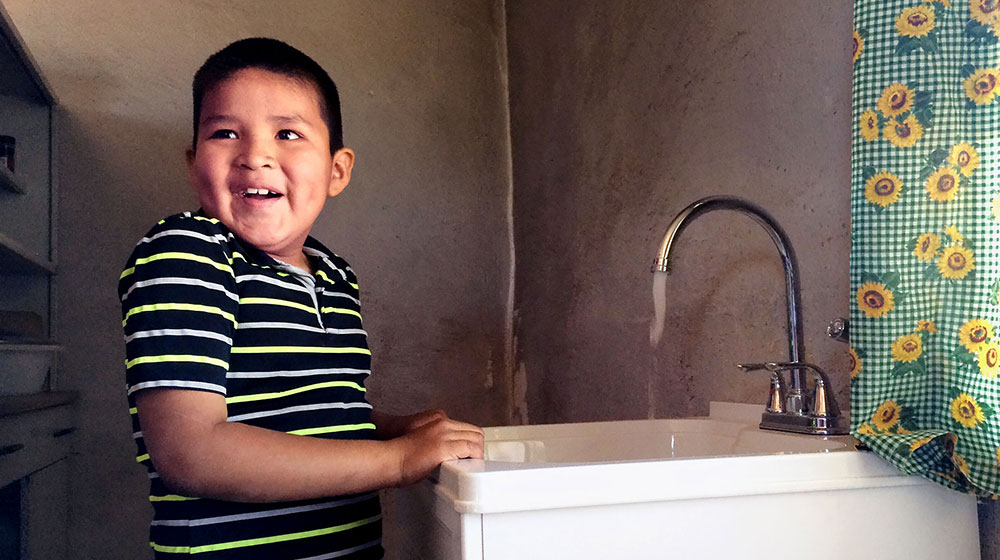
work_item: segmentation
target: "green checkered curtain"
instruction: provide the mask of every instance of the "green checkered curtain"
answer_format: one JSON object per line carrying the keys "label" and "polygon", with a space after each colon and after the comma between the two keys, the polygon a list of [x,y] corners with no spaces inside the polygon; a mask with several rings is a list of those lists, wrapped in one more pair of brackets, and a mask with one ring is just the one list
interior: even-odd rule
{"label": "green checkered curtain", "polygon": [[852,433],[863,443],[906,473],[920,475],[960,491],[994,497],[1000,488],[1000,234],[1000,0],[855,0],[852,175],[851,322]]}

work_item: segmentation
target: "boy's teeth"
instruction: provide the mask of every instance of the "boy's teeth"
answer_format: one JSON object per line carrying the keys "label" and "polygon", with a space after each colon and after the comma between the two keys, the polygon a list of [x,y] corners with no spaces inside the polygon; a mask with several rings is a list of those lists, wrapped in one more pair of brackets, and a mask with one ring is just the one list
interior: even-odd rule
{"label": "boy's teeth", "polygon": [[272,192],[267,189],[259,188],[261,189],[255,188],[249,188],[244,192],[243,196],[254,195],[267,196],[273,194]]}

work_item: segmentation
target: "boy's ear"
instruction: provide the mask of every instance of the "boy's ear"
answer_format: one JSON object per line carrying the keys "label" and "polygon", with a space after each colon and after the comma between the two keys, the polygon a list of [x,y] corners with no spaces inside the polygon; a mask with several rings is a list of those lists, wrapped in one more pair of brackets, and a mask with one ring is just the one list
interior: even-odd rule
{"label": "boy's ear", "polygon": [[333,162],[331,170],[331,178],[328,192],[328,196],[332,197],[338,195],[347,187],[350,181],[355,157],[353,150],[346,148],[342,148],[333,155]]}
{"label": "boy's ear", "polygon": [[185,151],[185,155],[189,179],[189,183],[193,186],[195,185],[195,153],[193,149],[189,147]]}

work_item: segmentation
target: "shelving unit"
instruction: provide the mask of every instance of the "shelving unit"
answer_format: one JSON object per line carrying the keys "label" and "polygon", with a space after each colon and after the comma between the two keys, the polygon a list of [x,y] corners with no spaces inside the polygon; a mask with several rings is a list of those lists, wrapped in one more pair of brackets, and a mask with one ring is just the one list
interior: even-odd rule
{"label": "shelving unit", "polygon": [[[16,174],[0,165],[0,310],[19,312],[7,316],[37,316],[43,324],[40,335],[57,351],[56,308],[54,277],[57,270],[56,232],[58,183],[55,173],[55,98],[5,10],[0,3],[0,134],[16,138]],[[10,361],[5,362],[14,378],[0,379],[0,488],[0,546],[0,555],[7,559],[55,560],[67,557],[68,500],[70,468],[67,460],[75,434],[74,394],[60,390],[56,368],[50,368],[46,391],[33,394],[15,394],[37,390],[34,384],[16,382],[28,380],[27,369],[16,369],[25,347],[1,343]],[[39,338],[38,329],[32,328],[34,338]],[[15,329],[16,321],[5,325]]]}
{"label": "shelving unit", "polygon": [[[55,319],[56,310],[53,275],[57,272],[55,238],[57,187],[54,161],[54,110],[56,99],[4,8],[0,5],[0,123],[0,134],[16,138],[16,173],[0,165],[0,310],[32,312],[44,319],[47,341],[56,342]],[[0,395],[3,395],[3,380],[0,378]]]}

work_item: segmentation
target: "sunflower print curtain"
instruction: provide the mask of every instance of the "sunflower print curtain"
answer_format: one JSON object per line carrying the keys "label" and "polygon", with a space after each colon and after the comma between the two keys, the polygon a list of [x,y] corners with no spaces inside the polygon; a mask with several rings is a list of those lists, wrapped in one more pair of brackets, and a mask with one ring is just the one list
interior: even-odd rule
{"label": "sunflower print curtain", "polygon": [[852,175],[851,322],[852,433],[864,444],[907,473],[920,475],[957,490],[994,498],[1000,487],[1000,238],[1000,0],[855,0]]}

